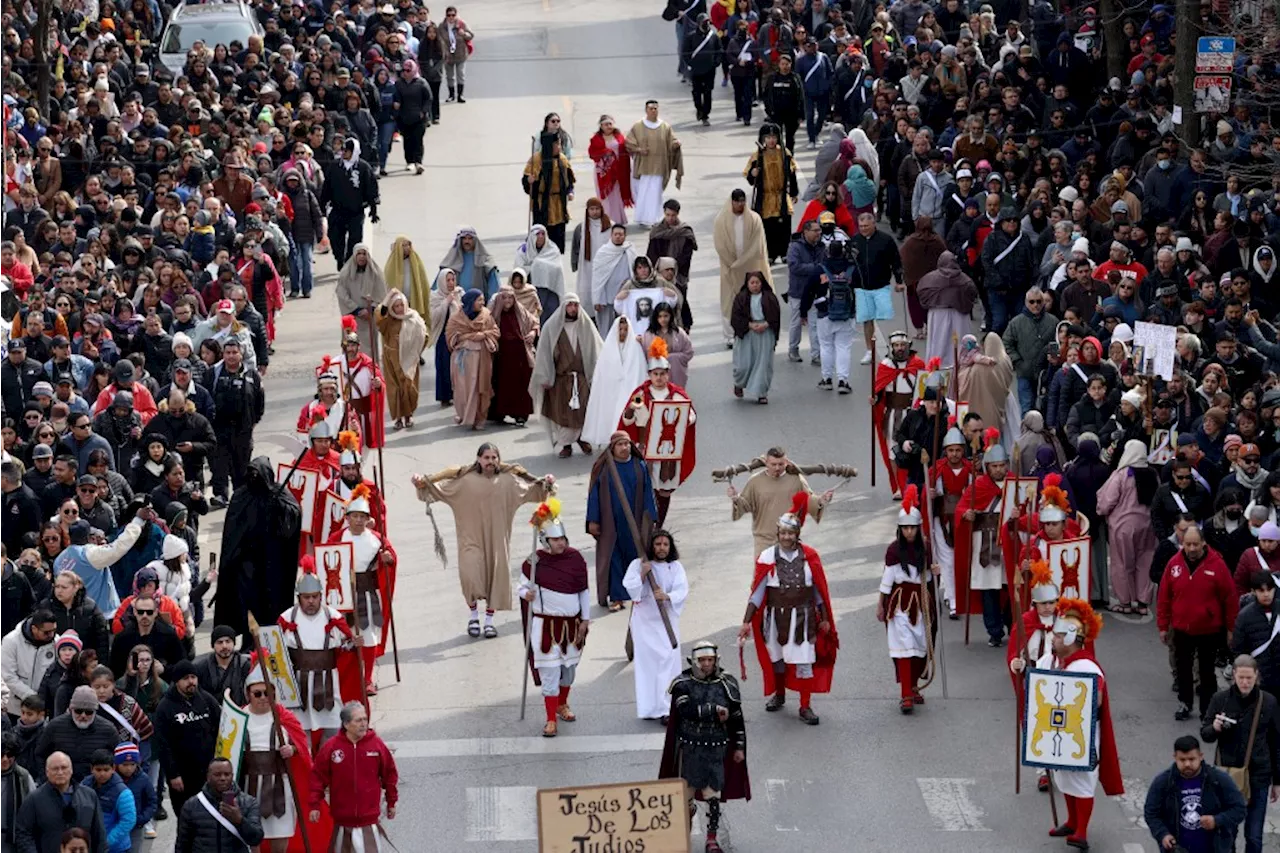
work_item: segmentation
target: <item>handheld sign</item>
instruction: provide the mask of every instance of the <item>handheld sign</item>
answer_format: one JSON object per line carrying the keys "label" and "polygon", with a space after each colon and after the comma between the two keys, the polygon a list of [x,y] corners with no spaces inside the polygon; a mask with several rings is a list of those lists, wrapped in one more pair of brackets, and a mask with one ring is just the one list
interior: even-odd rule
{"label": "handheld sign", "polygon": [[682,779],[665,779],[657,781],[538,790],[538,814],[539,853],[577,853],[600,850],[639,853],[690,853],[689,821],[686,786]]}

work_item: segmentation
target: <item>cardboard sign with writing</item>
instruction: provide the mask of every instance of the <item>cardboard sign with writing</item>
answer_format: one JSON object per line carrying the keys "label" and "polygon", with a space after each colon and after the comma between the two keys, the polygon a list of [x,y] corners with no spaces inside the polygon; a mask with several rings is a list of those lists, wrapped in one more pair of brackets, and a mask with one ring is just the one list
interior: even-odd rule
{"label": "cardboard sign with writing", "polygon": [[690,841],[686,785],[682,779],[666,779],[658,781],[626,783],[538,790],[538,810],[539,853],[589,853],[608,850],[612,853],[690,853]]}

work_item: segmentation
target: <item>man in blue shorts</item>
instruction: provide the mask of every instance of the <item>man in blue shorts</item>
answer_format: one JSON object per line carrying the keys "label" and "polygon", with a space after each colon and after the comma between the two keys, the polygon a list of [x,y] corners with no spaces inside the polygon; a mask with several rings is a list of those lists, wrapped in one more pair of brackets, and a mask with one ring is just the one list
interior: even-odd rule
{"label": "man in blue shorts", "polygon": [[863,322],[866,351],[860,362],[863,366],[870,364],[873,358],[875,321],[894,319],[892,283],[902,288],[903,272],[897,243],[888,233],[878,230],[874,216],[866,212],[858,217],[858,232],[852,239],[855,255],[854,265],[859,273],[855,277],[856,318]]}

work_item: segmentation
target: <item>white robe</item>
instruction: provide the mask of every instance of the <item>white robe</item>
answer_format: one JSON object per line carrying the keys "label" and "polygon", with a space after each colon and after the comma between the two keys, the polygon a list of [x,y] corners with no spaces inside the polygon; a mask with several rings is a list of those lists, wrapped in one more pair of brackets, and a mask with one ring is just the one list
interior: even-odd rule
{"label": "white robe", "polygon": [[[919,610],[916,623],[912,624],[908,612],[903,609],[896,610],[886,622],[888,650],[891,658],[927,657],[928,648],[923,607],[926,603],[922,592],[919,601]],[[906,567],[900,564],[889,565],[885,564],[879,591],[883,595],[889,595],[893,590],[894,585],[900,583],[913,583],[922,584],[922,574],[918,571],[912,575]]]}
{"label": "white robe", "polygon": [[558,247],[548,236],[541,250],[535,249],[536,233],[532,230],[525,241],[517,250],[513,266],[527,270],[530,283],[536,288],[550,291],[562,299],[565,294],[565,286],[562,256]]}
{"label": "white robe", "polygon": [[[648,582],[642,579],[640,560],[632,560],[622,581],[633,603],[630,620],[634,651],[634,664],[637,716],[643,719],[654,719],[667,715],[670,707],[667,690],[682,668],[680,647],[672,648],[663,624],[658,602],[654,599]],[[666,609],[674,632],[679,641],[679,618],[688,594],[688,583],[684,568],[679,562],[654,561],[651,565],[655,582],[670,598],[660,605]]]}
{"label": "white robe", "polygon": [[[367,529],[362,534],[356,535],[349,529],[345,529],[340,542],[350,542],[353,547],[353,567],[355,572],[363,573],[370,570],[370,565],[382,544],[377,535]],[[370,624],[360,632],[366,645],[377,646],[381,641],[381,627],[373,624],[370,618]],[[361,593],[366,599],[366,612],[372,616],[375,608],[372,599],[379,594],[375,591]],[[374,565],[373,571],[377,571],[379,567]]]}
{"label": "white robe", "polygon": [[637,339],[634,329],[626,342],[618,343],[618,328],[621,320],[615,319],[604,337],[591,382],[584,425],[581,434],[581,439],[597,446],[603,446],[617,429],[619,419],[630,398],[630,393],[647,379],[646,358],[643,348]]}
{"label": "white robe", "polygon": [[[324,606],[313,616],[306,615],[299,606],[295,606],[282,615],[285,620],[294,622],[297,626],[297,638],[292,630],[283,631],[286,648],[300,648],[297,639],[301,639],[301,649],[319,650],[324,647],[325,632],[329,633],[329,648],[336,648],[347,638],[337,627],[330,627],[331,620],[341,620],[342,616],[337,610]],[[317,674],[312,674],[304,679],[300,677],[299,689],[307,699],[308,709],[298,708],[294,712],[304,729],[311,731],[322,729],[336,729],[340,727],[340,713],[343,703],[337,667],[332,670],[334,690],[334,705],[328,711],[316,709],[310,700]]]}
{"label": "white robe", "polygon": [[[590,295],[592,291],[592,271],[594,259],[601,247],[610,242],[610,229],[603,229],[599,227],[602,220],[585,219],[581,226],[582,233],[577,260],[578,267],[575,292],[583,299],[582,308],[588,316],[594,318],[595,311],[594,302]],[[591,242],[593,258],[589,260],[584,256],[588,234]]]}
{"label": "white robe", "polygon": [[[296,814],[291,790],[292,784],[291,778],[287,772],[283,775],[285,790],[285,812],[283,816],[260,818],[265,839],[292,838],[296,824]],[[273,715],[269,712],[262,714],[250,712],[247,724],[249,750],[255,752],[271,752],[272,728],[274,724]],[[281,745],[291,742],[286,729],[280,727]]]}
{"label": "white robe", "polygon": [[[1068,771],[1052,770],[1054,785],[1067,796],[1093,799],[1100,772],[1096,769],[1087,771]],[[1102,677],[1102,671],[1095,662],[1085,659],[1077,659],[1064,668],[1050,650],[1035,662],[1037,668],[1089,673]]]}
{"label": "white robe", "polygon": [[[975,530],[971,532],[970,563],[970,588],[974,590],[999,590],[1004,586],[1006,577],[1003,565],[1003,555],[1000,546],[998,530],[991,533],[993,540],[990,566],[982,567],[979,561],[982,536],[981,532]],[[1002,496],[997,496],[986,511],[999,513],[1002,501]]]}
{"label": "white robe", "polygon": [[[765,602],[767,598],[767,588],[780,586],[776,565],[778,553],[778,545],[768,547],[759,555],[757,563],[774,566],[753,592],[750,600],[760,609],[764,610],[762,625],[766,648],[772,662],[782,661],[787,664],[811,668],[816,661],[816,645],[812,639],[796,642],[794,627],[784,644],[779,643],[769,608]],[[804,584],[815,591],[812,570],[806,559],[804,566]],[[780,556],[789,561],[804,553],[799,550],[790,554],[783,552]],[[817,637],[817,625],[810,625],[805,634],[809,637]],[[797,611],[795,619],[808,618]],[[797,673],[801,679],[812,676]]]}

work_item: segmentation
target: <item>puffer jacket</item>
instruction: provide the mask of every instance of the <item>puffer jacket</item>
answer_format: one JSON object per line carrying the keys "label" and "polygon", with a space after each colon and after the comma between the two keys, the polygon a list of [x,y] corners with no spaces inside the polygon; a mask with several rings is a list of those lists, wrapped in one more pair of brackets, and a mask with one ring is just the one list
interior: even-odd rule
{"label": "puffer jacket", "polygon": [[[300,245],[315,244],[323,227],[324,219],[319,202],[314,192],[309,189],[305,180],[297,169],[285,169],[281,178],[285,194],[291,201],[294,211],[294,217],[291,228],[291,235],[294,242]],[[297,187],[291,187],[288,180],[292,175],[300,178]]]}
{"label": "puffer jacket", "polygon": [[57,598],[52,596],[38,603],[37,609],[46,609],[53,613],[59,634],[63,634],[70,630],[75,630],[82,642],[84,649],[93,649],[97,652],[99,661],[106,661],[109,655],[110,633],[105,616],[93,598],[87,596],[85,589],[81,588],[77,591],[70,606],[63,605]]}
{"label": "puffer jacket", "polygon": [[[185,802],[181,810],[175,847],[176,853],[247,853],[250,847],[258,845],[264,837],[258,800],[240,790],[233,781],[232,788],[242,819],[238,828],[239,840],[221,824],[194,796]],[[221,795],[213,789],[212,784],[205,784],[200,792],[216,809],[221,801]]]}
{"label": "puffer jacket", "polygon": [[104,785],[99,786],[91,775],[83,780],[80,784],[98,796],[107,838],[108,853],[127,853],[131,847],[130,834],[136,822],[136,808],[133,794],[118,775],[113,774]]}
{"label": "puffer jacket", "polygon": [[[1230,645],[1233,655],[1250,654],[1268,642],[1272,635],[1272,620],[1280,617],[1280,598],[1274,599],[1270,608],[1264,608],[1255,600],[1241,609],[1237,617]],[[1271,642],[1263,653],[1257,657],[1261,684],[1273,693],[1280,689],[1280,642]]]}

